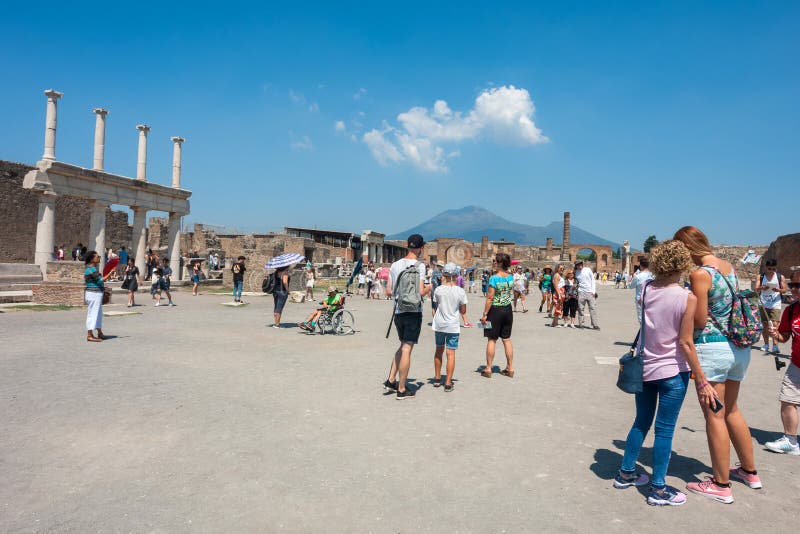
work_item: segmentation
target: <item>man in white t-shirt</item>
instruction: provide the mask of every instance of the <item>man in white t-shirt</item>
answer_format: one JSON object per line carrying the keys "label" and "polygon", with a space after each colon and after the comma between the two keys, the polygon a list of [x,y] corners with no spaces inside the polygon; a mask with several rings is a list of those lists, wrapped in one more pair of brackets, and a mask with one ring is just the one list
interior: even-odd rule
{"label": "man in white t-shirt", "polygon": [[585,267],[582,260],[575,261],[575,278],[578,284],[578,299],[579,327],[584,328],[585,307],[588,306],[592,328],[596,330],[600,330],[595,307],[595,299],[597,298],[596,287],[596,281],[593,272],[589,267]]}
{"label": "man in white t-shirt", "polygon": [[[645,258],[640,260],[640,268],[633,277],[631,282],[630,287],[635,289],[635,301],[637,312],[637,317],[640,324],[642,320],[642,305],[641,300],[642,292],[646,282],[655,278],[653,274],[649,269],[649,260]],[[622,275],[627,277],[627,274]]]}
{"label": "man in white t-shirt", "polygon": [[[787,291],[787,285],[785,280],[777,271],[777,260],[773,259],[767,259],[765,263],[766,272],[760,274],[755,287],[755,291],[759,294],[762,307],[761,313],[763,326],[763,334],[764,343],[762,350],[766,352],[770,352],[769,340],[771,331],[773,326],[777,326],[781,319],[782,297],[782,293]],[[773,338],[772,352],[779,353],[780,349],[775,338]]]}
{"label": "man in white t-shirt", "polygon": [[[398,285],[398,278],[409,266],[416,266],[418,271],[420,296],[423,297],[430,292],[430,285],[425,283],[426,266],[417,260],[424,247],[424,238],[418,234],[412,234],[407,241],[408,254],[403,258],[393,263],[390,268],[390,274],[385,294],[395,298],[393,321],[399,336],[400,345],[393,357],[388,378],[383,384],[384,388],[397,390],[397,401],[415,397],[415,391],[406,388],[406,383],[410,366],[411,353],[414,345],[418,342],[422,323],[422,306],[421,301],[417,311],[398,311],[396,289]],[[402,276],[411,276],[410,273]]]}
{"label": "man in white t-shirt", "polygon": [[[455,282],[459,269],[455,263],[449,262],[444,267],[442,274],[442,285],[436,288],[432,298],[437,304],[436,312],[433,319],[432,327],[435,333],[435,340],[436,348],[434,358],[434,387],[444,386],[445,393],[454,390],[452,381],[455,363],[455,351],[457,350],[460,332],[460,317],[466,314],[467,295],[463,288],[459,287]],[[446,376],[443,385],[441,379],[442,356],[445,350],[447,355]]]}

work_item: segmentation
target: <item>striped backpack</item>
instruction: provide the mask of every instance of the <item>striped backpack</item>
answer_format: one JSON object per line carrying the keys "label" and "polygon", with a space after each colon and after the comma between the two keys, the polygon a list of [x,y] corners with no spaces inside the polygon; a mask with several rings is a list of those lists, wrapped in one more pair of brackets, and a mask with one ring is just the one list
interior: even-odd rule
{"label": "striped backpack", "polygon": [[758,294],[750,290],[738,291],[738,278],[736,290],[727,279],[716,267],[704,265],[703,268],[715,270],[726,283],[732,295],[731,310],[729,315],[727,327],[722,326],[713,315],[709,314],[713,324],[735,345],[742,348],[747,348],[757,343],[761,337],[763,328],[760,318],[759,307],[760,303]]}

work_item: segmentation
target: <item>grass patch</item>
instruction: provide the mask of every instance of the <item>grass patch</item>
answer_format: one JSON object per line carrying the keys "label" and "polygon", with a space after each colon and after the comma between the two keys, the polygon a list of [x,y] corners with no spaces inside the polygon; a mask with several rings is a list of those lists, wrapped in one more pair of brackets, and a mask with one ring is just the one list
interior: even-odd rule
{"label": "grass patch", "polygon": [[62,305],[54,305],[36,304],[31,305],[17,305],[4,307],[4,309],[9,309],[17,311],[60,311],[71,310],[76,308],[76,306]]}

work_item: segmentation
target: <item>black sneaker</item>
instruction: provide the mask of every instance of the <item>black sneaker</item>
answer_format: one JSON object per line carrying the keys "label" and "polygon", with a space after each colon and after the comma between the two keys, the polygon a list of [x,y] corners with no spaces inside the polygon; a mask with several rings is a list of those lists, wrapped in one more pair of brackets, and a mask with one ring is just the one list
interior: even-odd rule
{"label": "black sneaker", "polygon": [[387,379],[383,384],[384,389],[389,389],[394,390],[396,391],[398,386],[397,382],[391,382]]}
{"label": "black sneaker", "polygon": [[414,398],[415,394],[415,391],[409,389],[405,389],[407,390],[402,392],[398,390],[396,396],[397,400],[403,400],[407,399]]}
{"label": "black sneaker", "polygon": [[595,330],[600,330],[600,327],[598,326],[593,326],[592,329]]}
{"label": "black sneaker", "polygon": [[445,384],[444,386],[444,390],[447,394],[448,393],[453,391],[454,385],[452,384],[448,384],[450,385]]}

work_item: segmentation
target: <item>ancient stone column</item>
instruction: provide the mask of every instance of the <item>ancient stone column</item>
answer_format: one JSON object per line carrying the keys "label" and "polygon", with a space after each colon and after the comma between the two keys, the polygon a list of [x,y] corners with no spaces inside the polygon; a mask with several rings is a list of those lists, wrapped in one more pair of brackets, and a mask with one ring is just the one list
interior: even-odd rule
{"label": "ancient stone column", "polygon": [[137,130],[139,130],[138,155],[137,160],[137,174],[136,178],[140,180],[146,180],[147,141],[147,134],[150,130],[150,127],[146,125],[141,124],[136,126]]}
{"label": "ancient stone column", "polygon": [[106,240],[106,209],[109,205],[105,202],[94,200],[91,205],[90,217],[89,240],[88,242],[90,250],[95,250],[101,257],[101,263],[100,265],[101,271],[104,266],[105,262],[104,256]]}
{"label": "ancient stone column", "polygon": [[51,193],[42,193],[39,197],[36,234],[35,251],[35,263],[40,267],[44,280],[46,280],[47,261],[53,261],[53,253],[55,242],[55,205],[56,195]]}
{"label": "ancient stone column", "polygon": [[93,170],[104,171],[104,156],[105,134],[105,118],[108,112],[109,111],[101,108],[96,108],[92,111],[96,114],[96,120],[94,144]]}
{"label": "ancient stone column", "polygon": [[489,251],[488,242],[488,236],[482,236],[481,238],[480,253],[481,258],[485,258],[484,259],[488,258]]}
{"label": "ancient stone column", "polygon": [[630,252],[630,246],[629,241],[624,241],[621,252],[621,268],[623,272],[630,274],[632,268],[631,263],[631,259],[632,255]]}
{"label": "ancient stone column", "polygon": [[170,138],[174,144],[173,152],[172,175],[172,187],[176,189],[180,189],[181,167],[181,158],[182,144],[186,139],[176,136]]}
{"label": "ancient stone column", "polygon": [[43,92],[47,96],[46,127],[43,160],[48,160],[55,161],[56,157],[56,139],[57,117],[57,102],[64,94],[52,89],[48,89]]}
{"label": "ancient stone column", "polygon": [[180,254],[180,235],[181,215],[172,211],[169,215],[168,238],[168,248],[167,253],[170,260],[170,266],[173,272],[172,276],[173,280],[182,280],[182,270],[180,264],[181,255]]}
{"label": "ancient stone column", "polygon": [[135,264],[138,268],[142,279],[146,276],[147,272],[145,261],[147,242],[147,229],[146,225],[147,211],[144,207],[132,207],[133,215],[133,225],[131,249],[135,255]]}
{"label": "ancient stone column", "polygon": [[564,212],[563,217],[563,229],[562,244],[561,261],[569,261],[569,255],[570,233],[570,212]]}
{"label": "ancient stone column", "polygon": [[548,262],[552,259],[552,255],[553,241],[552,237],[547,237],[546,240],[546,256]]}

